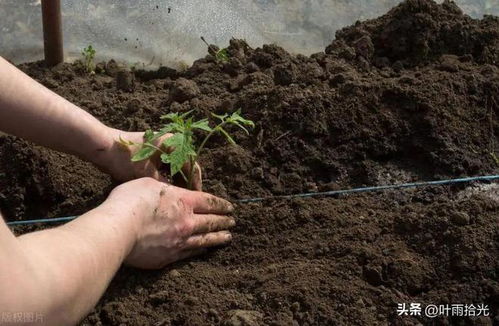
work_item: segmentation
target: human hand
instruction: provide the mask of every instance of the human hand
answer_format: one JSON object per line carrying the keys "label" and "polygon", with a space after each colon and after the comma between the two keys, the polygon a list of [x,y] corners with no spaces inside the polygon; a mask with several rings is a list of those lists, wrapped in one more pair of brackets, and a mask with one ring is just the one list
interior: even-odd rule
{"label": "human hand", "polygon": [[[160,181],[173,183],[179,186],[186,187],[184,179],[168,180],[161,172],[161,166],[165,164],[161,162],[159,152],[148,160],[137,162],[132,162],[131,158],[139,149],[144,140],[144,132],[130,132],[113,129],[109,129],[109,137],[111,145],[107,148],[96,158],[94,163],[107,173],[117,180],[123,182],[144,177],[150,177]],[[202,176],[200,166],[196,162],[195,167],[195,175],[192,186],[194,190],[202,191]],[[155,145],[159,146],[166,139],[173,134],[167,134],[155,140]],[[120,138],[138,144],[136,145],[125,146],[118,142]],[[186,163],[183,169],[185,174],[190,174],[190,164]]]}
{"label": "human hand", "polygon": [[134,267],[146,269],[158,269],[176,261],[202,253],[208,248],[225,244],[231,241],[232,237],[228,229],[235,225],[234,219],[226,215],[233,211],[233,206],[225,200],[206,193],[187,190],[157,181],[151,178],[142,178],[118,186],[110,195],[108,200],[122,209],[131,203],[139,203],[137,208],[134,208],[134,225],[136,240],[132,250],[126,258],[125,263]]}

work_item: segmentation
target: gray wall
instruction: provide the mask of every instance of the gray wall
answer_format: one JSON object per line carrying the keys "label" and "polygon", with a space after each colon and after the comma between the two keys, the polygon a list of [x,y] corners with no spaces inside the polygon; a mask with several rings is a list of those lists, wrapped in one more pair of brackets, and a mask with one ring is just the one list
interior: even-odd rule
{"label": "gray wall", "polygon": [[[174,64],[180,62],[188,63],[205,54],[206,48],[198,37],[203,36],[212,43],[226,46],[231,37],[244,38],[253,46],[259,46],[265,43],[276,43],[295,53],[309,54],[320,51],[334,38],[335,31],[356,21],[380,16],[401,0],[196,0],[86,0],[62,0],[66,56],[69,61],[79,57],[82,48],[90,44],[96,48],[99,57],[103,59],[113,58],[133,64],[139,62],[151,67]],[[0,0],[0,54],[17,63],[36,60],[43,58],[43,46],[41,26],[40,0]],[[499,15],[499,0],[458,0],[457,2],[467,14],[477,18],[487,14]]]}

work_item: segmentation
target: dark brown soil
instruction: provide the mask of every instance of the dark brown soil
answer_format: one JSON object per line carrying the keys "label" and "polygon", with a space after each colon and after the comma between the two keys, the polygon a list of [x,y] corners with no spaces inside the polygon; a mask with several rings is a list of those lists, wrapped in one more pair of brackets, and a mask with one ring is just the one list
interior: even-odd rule
{"label": "dark brown soil", "polygon": [[[209,55],[184,71],[162,68],[154,72],[125,72],[112,62],[100,65],[97,74],[89,77],[74,63],[47,70],[40,62],[20,66],[25,72],[113,127],[136,131],[158,126],[160,114],[194,109],[197,117],[209,117],[209,112],[222,113],[240,109],[257,124],[251,136],[235,131],[238,146],[226,147],[222,138],[216,139],[201,160],[206,177],[206,190],[233,199],[453,177],[498,173],[499,101],[499,19],[491,16],[478,21],[465,16],[451,1],[440,5],[428,0],[409,0],[378,19],[353,25],[338,32],[336,40],[323,52],[308,57],[291,55],[274,44],[255,49],[238,40],[231,41],[229,63],[218,62]],[[345,197],[283,201],[239,205],[234,244],[159,272],[145,272],[123,268],[98,306],[84,321],[83,325],[406,325],[427,324],[486,325],[499,324],[499,197],[497,184],[432,188]],[[114,184],[91,165],[67,155],[52,152],[12,137],[0,137],[0,207],[9,220],[80,214],[100,203]],[[472,319],[396,317],[397,303],[419,302],[425,304],[484,303],[490,306],[491,316]]]}

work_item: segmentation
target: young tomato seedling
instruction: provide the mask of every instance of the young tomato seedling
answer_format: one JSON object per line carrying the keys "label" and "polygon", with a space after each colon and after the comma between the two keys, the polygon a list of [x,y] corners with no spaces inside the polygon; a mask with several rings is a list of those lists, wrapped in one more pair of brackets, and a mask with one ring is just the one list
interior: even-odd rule
{"label": "young tomato seedling", "polygon": [[[170,165],[170,172],[171,178],[177,174],[181,174],[186,183],[188,188],[192,189],[194,175],[195,173],[194,169],[196,161],[208,141],[213,135],[218,133],[223,135],[229,143],[235,144],[234,140],[224,127],[230,125],[234,125],[240,128],[249,135],[248,127],[254,127],[253,121],[243,118],[239,110],[231,114],[218,115],[212,114],[218,121],[218,125],[211,127],[207,118],[195,122],[190,115],[192,111],[180,115],[177,113],[172,113],[162,116],[161,118],[169,121],[160,131],[154,132],[151,130],[147,130],[144,135],[144,142],[138,152],[132,157],[132,161],[136,162],[148,159],[159,151],[162,162]],[[199,130],[207,133],[196,150],[194,142],[194,130]],[[154,145],[154,141],[168,133],[173,133],[173,135],[162,142],[160,146]],[[190,170],[187,175],[181,170],[186,163],[190,163]],[[135,143],[120,139],[120,142],[125,145],[133,145]]]}
{"label": "young tomato seedling", "polygon": [[215,45],[211,45],[206,41],[204,37],[201,37],[201,40],[208,46],[208,50],[209,54],[213,55],[218,62],[228,62],[229,60],[229,53],[227,48],[223,48],[221,49]]}
{"label": "young tomato seedling", "polygon": [[83,63],[85,69],[87,73],[93,73],[95,68],[94,60],[96,52],[92,45],[89,45],[89,46],[83,49],[81,53],[84,59]]}

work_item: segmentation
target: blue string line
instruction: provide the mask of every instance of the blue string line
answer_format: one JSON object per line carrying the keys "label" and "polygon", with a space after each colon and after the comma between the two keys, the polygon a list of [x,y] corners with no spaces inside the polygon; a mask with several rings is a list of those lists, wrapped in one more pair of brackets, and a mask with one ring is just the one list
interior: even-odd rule
{"label": "blue string line", "polygon": [[390,185],[369,187],[355,188],[346,190],[342,190],[322,192],[288,195],[283,195],[246,199],[236,200],[235,203],[251,203],[274,199],[283,199],[304,198],[320,196],[331,196],[343,194],[359,193],[368,192],[372,192],[393,189],[411,188],[427,186],[441,185],[463,183],[475,181],[491,181],[499,179],[499,175],[494,175],[490,176],[486,176],[463,178],[445,180],[410,183],[395,185]]}
{"label": "blue string line", "polygon": [[43,223],[54,223],[71,221],[77,218],[79,216],[70,216],[68,217],[51,218],[45,219],[28,220],[18,221],[9,222],[6,224],[10,226],[21,225],[27,225]]}
{"label": "blue string line", "polygon": [[[235,203],[250,203],[259,202],[276,199],[282,199],[305,198],[323,196],[332,196],[336,195],[357,193],[372,192],[387,190],[408,188],[412,188],[428,186],[445,185],[451,184],[466,183],[476,181],[491,181],[499,179],[499,175],[493,175],[489,176],[485,176],[462,178],[434,181],[410,183],[395,185],[391,185],[368,187],[356,188],[344,190],[321,192],[299,194],[287,195],[282,195],[244,199],[234,200]],[[10,226],[21,225],[27,225],[43,223],[54,223],[71,221],[77,218],[79,216],[71,216],[67,217],[63,217],[46,219],[29,220],[9,222],[6,224]]]}

